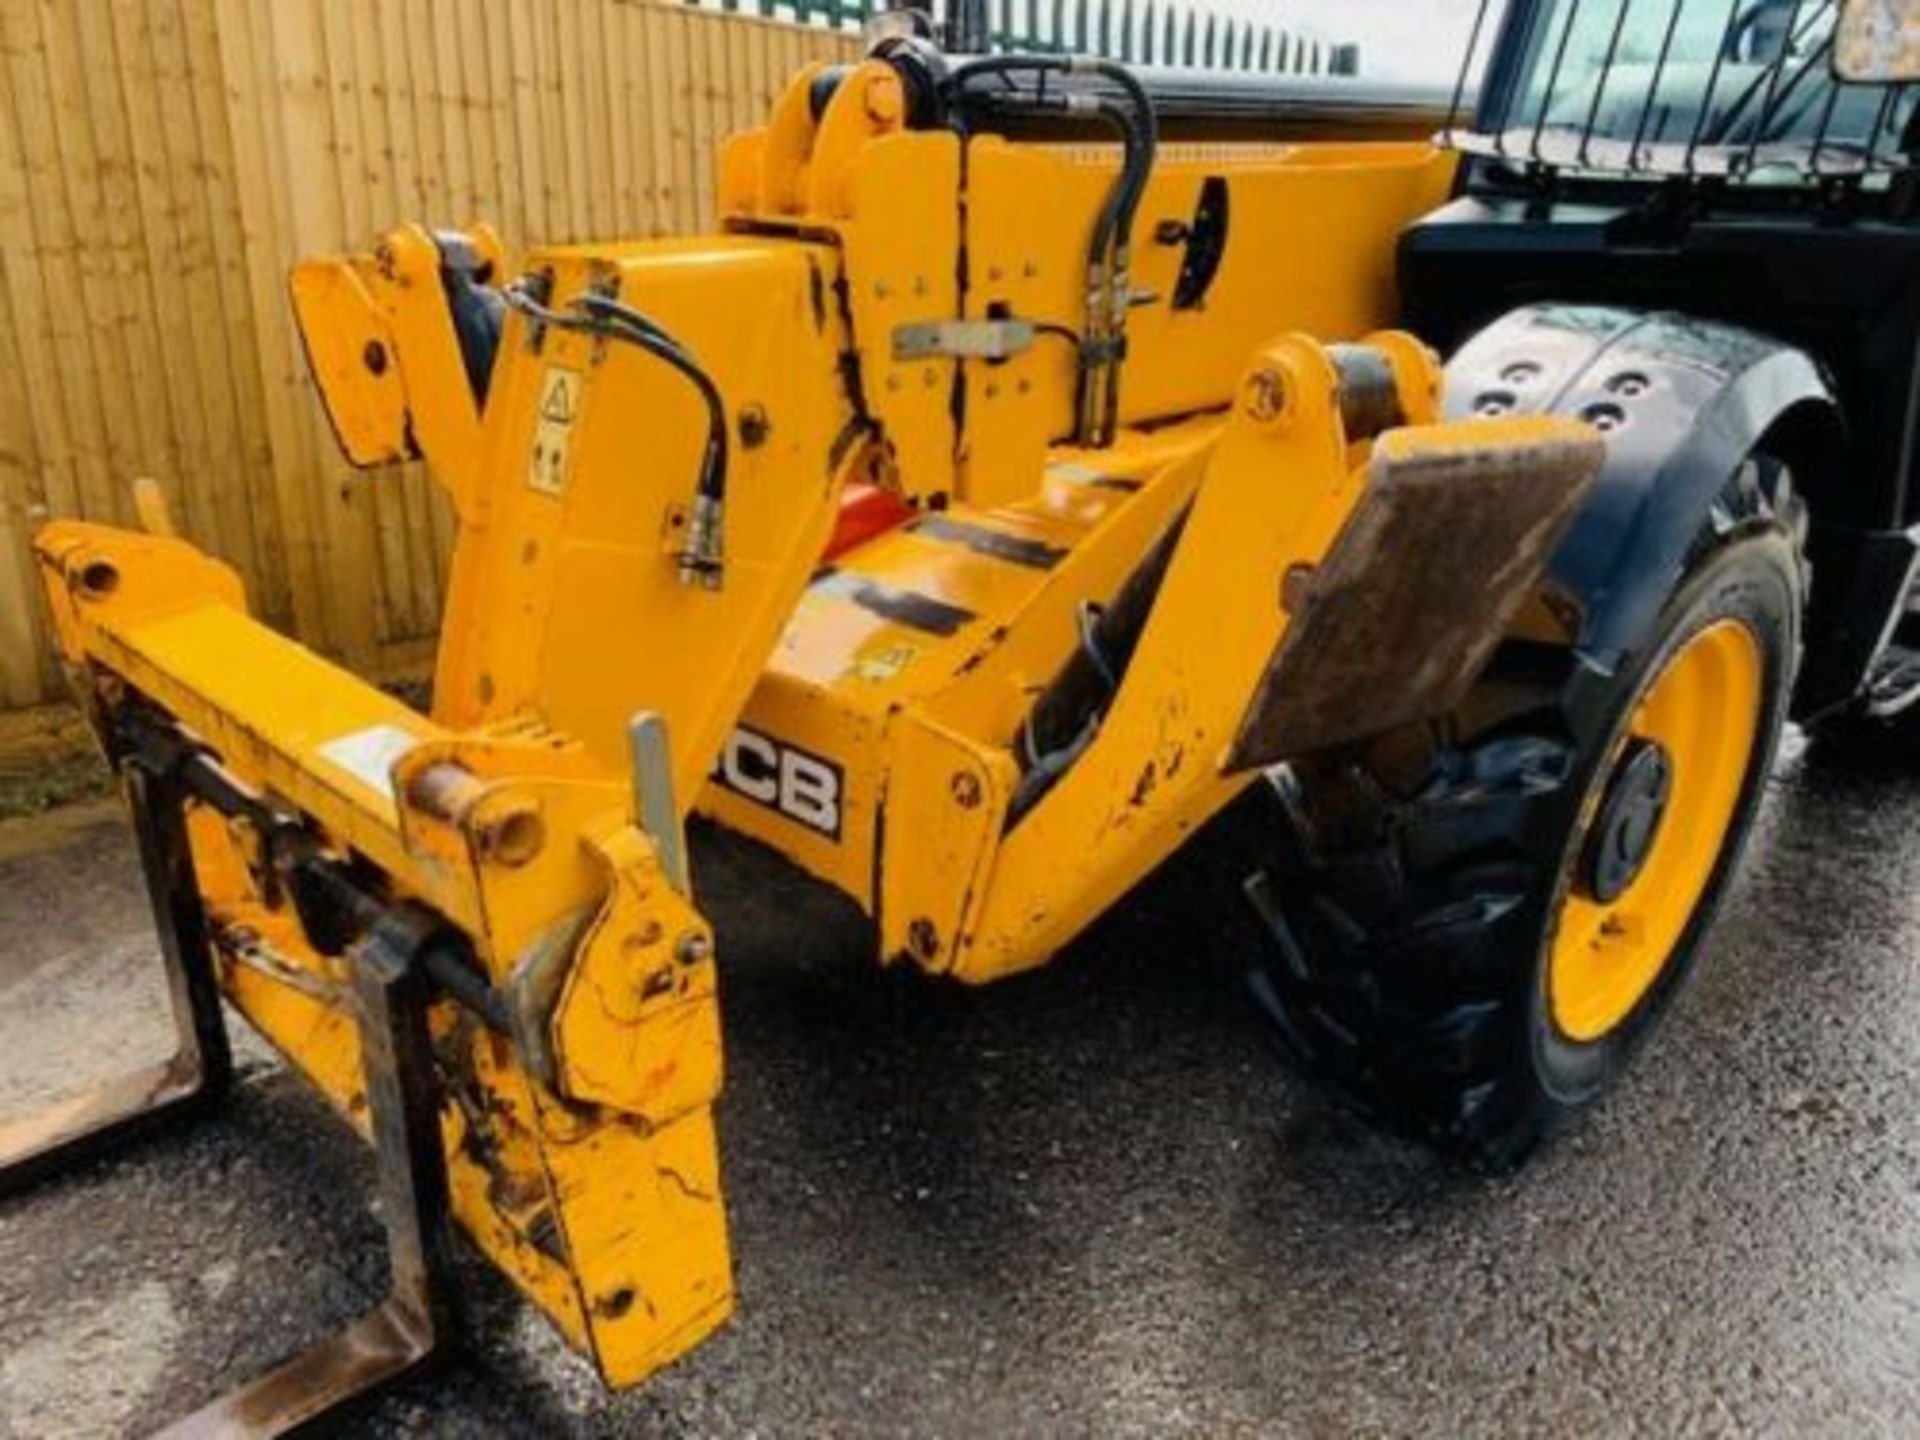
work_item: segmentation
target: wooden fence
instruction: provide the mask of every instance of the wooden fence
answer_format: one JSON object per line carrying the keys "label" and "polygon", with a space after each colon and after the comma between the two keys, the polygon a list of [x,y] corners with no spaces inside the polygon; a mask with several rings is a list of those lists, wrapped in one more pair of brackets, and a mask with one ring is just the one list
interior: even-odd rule
{"label": "wooden fence", "polygon": [[241,569],[260,615],[373,675],[422,662],[441,607],[450,517],[418,466],[363,474],[341,464],[310,386],[283,290],[288,264],[305,254],[357,247],[398,219],[492,220],[509,245],[695,228],[711,215],[715,142],[760,119],[789,76],[810,58],[852,56],[857,36],[645,0],[0,0],[0,707],[28,705],[59,693],[26,540],[50,514],[131,523],[130,481],[145,474],[159,479],[186,534]]}

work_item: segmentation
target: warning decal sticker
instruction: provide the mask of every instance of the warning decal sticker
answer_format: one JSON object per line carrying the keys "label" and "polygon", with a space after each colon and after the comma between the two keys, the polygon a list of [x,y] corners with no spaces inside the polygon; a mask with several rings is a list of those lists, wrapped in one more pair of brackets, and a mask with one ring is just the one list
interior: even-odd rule
{"label": "warning decal sticker", "polygon": [[541,380],[541,395],[529,458],[528,488],[556,497],[564,493],[570,475],[572,433],[578,417],[583,385],[581,371],[556,364],[547,368]]}

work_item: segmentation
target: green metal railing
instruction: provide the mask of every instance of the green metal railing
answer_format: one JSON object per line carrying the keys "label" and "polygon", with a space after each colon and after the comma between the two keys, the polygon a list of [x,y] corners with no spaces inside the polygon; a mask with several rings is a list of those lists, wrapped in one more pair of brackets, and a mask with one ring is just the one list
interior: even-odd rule
{"label": "green metal railing", "polygon": [[[1189,0],[987,0],[987,49],[996,52],[1091,54],[1128,63],[1253,74],[1358,74],[1360,47],[1292,33],[1282,27],[1223,15]],[[894,8],[882,0],[684,0],[688,5],[830,28],[859,29],[878,11]]]}

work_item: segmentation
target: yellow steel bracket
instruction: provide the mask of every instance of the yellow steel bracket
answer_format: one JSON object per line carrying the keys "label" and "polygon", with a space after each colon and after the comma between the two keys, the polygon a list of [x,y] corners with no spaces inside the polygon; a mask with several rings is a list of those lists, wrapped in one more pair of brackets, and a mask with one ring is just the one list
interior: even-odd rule
{"label": "yellow steel bracket", "polygon": [[[343,452],[354,465],[367,467],[424,457],[463,518],[469,515],[478,468],[480,412],[466,374],[442,280],[440,249],[422,226],[408,223],[384,234],[369,253],[303,260],[290,272],[290,292],[311,372]],[[482,224],[467,234],[467,241],[499,271],[505,262],[499,240]]]}
{"label": "yellow steel bracket", "polygon": [[[1435,425],[1439,374],[1434,357],[1409,336],[1383,333],[1340,355],[1301,335],[1276,340],[1255,356],[1219,441],[1193,458],[1192,502],[1125,675],[1085,749],[1026,813],[1004,824],[1012,763],[1006,751],[956,735],[910,712],[890,734],[889,832],[898,816],[910,841],[888,847],[881,912],[889,952],[979,983],[1043,963],[1155,868],[1271,763],[1443,712],[1479,668],[1537,577],[1602,455],[1599,438],[1581,423],[1550,419]],[[1499,568],[1462,564],[1484,546],[1506,560]],[[1360,405],[1355,394],[1369,385],[1381,400]],[[1404,423],[1376,437],[1382,414]]]}
{"label": "yellow steel bracket", "polygon": [[868,60],[844,70],[834,82],[832,97],[816,116],[816,92],[831,68],[814,61],[797,74],[777,101],[766,126],[738,133],[723,143],[720,160],[722,214],[764,220],[791,218],[824,222],[847,218],[853,213],[848,181],[868,143],[905,130],[906,100],[900,75],[890,64]]}
{"label": "yellow steel bracket", "polygon": [[813,141],[806,173],[806,212],[826,216],[846,216],[852,213],[853,196],[848,186],[864,149],[871,143],[905,129],[906,101],[899,73],[886,62],[868,61],[853,68],[846,76],[822,116]]}
{"label": "yellow steel bracket", "polygon": [[961,143],[951,132],[906,130],[906,97],[899,74],[885,62],[868,61],[847,69],[816,119],[814,93],[828,67],[811,65],[786,89],[767,126],[736,137],[722,150],[721,209],[732,220],[755,225],[784,224],[811,237],[832,236],[845,258],[844,303],[865,410],[878,424],[885,456],[884,479],[912,499],[940,504],[957,494],[957,431],[953,414],[953,389],[959,362],[951,356],[905,356],[896,351],[895,335],[903,328],[961,317],[960,279],[953,257],[962,251]]}
{"label": "yellow steel bracket", "polygon": [[1361,481],[1341,423],[1335,366],[1318,342],[1291,335],[1262,349],[1245,375],[1232,419],[1208,456],[1181,537],[1124,682],[1100,726],[1098,738],[1037,807],[1007,834],[993,863],[992,882],[953,968],[963,979],[982,980],[1041,963],[1154,868],[1251,778],[1221,768],[1239,720],[1288,619],[1280,600],[1283,576],[1325,553],[1359,496]]}
{"label": "yellow steel bracket", "polygon": [[[732,1286],[712,1113],[722,1076],[712,931],[663,869],[658,849],[633,821],[633,791],[569,738],[529,725],[461,734],[437,725],[248,618],[234,574],[178,540],[59,522],[35,539],[61,645],[107,734],[127,715],[157,716],[191,739],[258,813],[269,813],[393,904],[423,906],[461,938],[494,1005],[481,1013],[448,997],[434,1004],[435,1060],[444,1097],[441,1122],[454,1213],[474,1239],[615,1385],[632,1383],[699,1341],[731,1312]],[[224,995],[364,1132],[368,1115],[359,1028],[341,959],[317,940],[275,869],[257,820],[194,801],[188,816],[195,879],[208,913]]]}
{"label": "yellow steel bracket", "polygon": [[823,62],[812,62],[791,81],[774,108],[765,131],[757,181],[753,189],[753,207],[759,215],[770,217],[803,214],[806,196],[805,176],[817,128],[812,101],[813,85],[828,68]]}
{"label": "yellow steel bracket", "polygon": [[1004,751],[982,747],[910,706],[896,718],[888,733],[885,853],[878,870],[881,954],[889,960],[904,958],[931,970],[945,969],[984,901],[998,844],[1019,774],[1013,759]]}

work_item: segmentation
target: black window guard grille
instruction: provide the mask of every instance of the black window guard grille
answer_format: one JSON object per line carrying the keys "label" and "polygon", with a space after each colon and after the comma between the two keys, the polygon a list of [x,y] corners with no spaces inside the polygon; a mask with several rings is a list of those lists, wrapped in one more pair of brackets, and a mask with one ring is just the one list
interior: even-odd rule
{"label": "black window guard grille", "polygon": [[1829,68],[1840,9],[1834,0],[1480,0],[1449,107],[1445,141],[1461,152],[1508,161],[1519,168],[1658,176],[1718,176],[1759,181],[1779,177],[1852,179],[1913,169],[1914,117],[1920,86],[1839,83]]}

